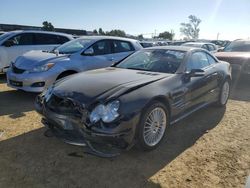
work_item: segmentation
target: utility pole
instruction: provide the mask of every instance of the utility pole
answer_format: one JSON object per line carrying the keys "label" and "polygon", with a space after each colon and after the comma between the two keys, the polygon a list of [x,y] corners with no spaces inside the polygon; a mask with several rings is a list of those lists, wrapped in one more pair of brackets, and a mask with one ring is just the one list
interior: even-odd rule
{"label": "utility pole", "polygon": [[218,31],[217,36],[217,41],[219,38],[220,33]]}
{"label": "utility pole", "polygon": [[156,37],[157,30],[155,29],[154,33],[154,37]]}

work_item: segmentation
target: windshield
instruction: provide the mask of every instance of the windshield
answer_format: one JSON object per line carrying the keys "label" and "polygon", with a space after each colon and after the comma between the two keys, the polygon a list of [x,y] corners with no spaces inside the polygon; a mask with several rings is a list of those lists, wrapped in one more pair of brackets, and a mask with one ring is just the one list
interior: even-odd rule
{"label": "windshield", "polygon": [[1,35],[0,36],[0,41],[4,40],[5,39],[11,35],[11,33],[5,33]]}
{"label": "windshield", "polygon": [[231,42],[228,46],[227,45],[224,49],[225,52],[250,52],[250,41],[233,41],[235,42]]}
{"label": "windshield", "polygon": [[73,40],[66,43],[60,46],[53,51],[58,50],[60,54],[71,54],[79,51],[86,47],[91,41],[92,40],[87,39],[82,39],[78,38],[78,39]]}
{"label": "windshield", "polygon": [[179,67],[184,58],[185,54],[185,52],[175,50],[161,49],[156,49],[154,50],[147,50],[138,52],[126,59],[116,66],[116,67],[121,68],[150,71],[154,72],[171,73],[175,73]]}

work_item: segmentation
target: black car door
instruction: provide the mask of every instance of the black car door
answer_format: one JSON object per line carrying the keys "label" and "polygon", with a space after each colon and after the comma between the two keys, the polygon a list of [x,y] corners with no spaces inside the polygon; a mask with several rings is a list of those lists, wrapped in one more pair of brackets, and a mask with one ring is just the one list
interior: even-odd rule
{"label": "black car door", "polygon": [[207,56],[207,53],[203,51],[197,51],[192,54],[187,62],[186,67],[186,71],[189,72],[194,69],[199,69],[205,71],[199,76],[195,77],[191,77],[187,80],[185,82],[186,93],[185,96],[185,110],[190,110],[206,104],[210,102],[210,94],[217,85],[217,78],[218,74],[215,69],[213,65],[209,63],[209,60]]}

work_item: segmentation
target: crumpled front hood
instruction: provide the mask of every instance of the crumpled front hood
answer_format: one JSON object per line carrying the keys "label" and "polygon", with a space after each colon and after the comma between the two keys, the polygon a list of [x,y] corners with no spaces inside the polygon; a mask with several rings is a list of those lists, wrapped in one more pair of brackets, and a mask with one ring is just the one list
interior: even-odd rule
{"label": "crumpled front hood", "polygon": [[243,64],[247,62],[250,62],[250,52],[217,52],[219,53],[215,53],[215,56],[220,60],[225,61],[232,64]]}
{"label": "crumpled front hood", "polygon": [[116,98],[124,94],[159,80],[168,77],[172,74],[157,73],[142,71],[124,69],[116,68],[106,68],[104,69],[100,69],[76,74],[66,78],[56,83],[53,90],[53,94],[60,97],[64,97],[79,101],[87,106],[98,101],[102,101],[104,102],[113,98]]}
{"label": "crumpled front hood", "polygon": [[30,51],[19,57],[17,59],[15,63],[15,66],[21,69],[28,70],[33,68],[37,66],[41,66],[49,62],[55,62],[64,59],[68,58],[69,55],[61,55],[55,56],[57,55],[53,53],[49,53],[41,51]]}

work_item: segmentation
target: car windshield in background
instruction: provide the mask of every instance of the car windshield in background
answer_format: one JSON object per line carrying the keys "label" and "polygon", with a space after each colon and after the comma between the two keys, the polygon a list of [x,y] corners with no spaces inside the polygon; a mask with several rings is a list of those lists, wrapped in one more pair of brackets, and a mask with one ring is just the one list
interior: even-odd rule
{"label": "car windshield in background", "polygon": [[5,39],[11,35],[11,33],[5,33],[1,35],[0,36],[0,41]]}
{"label": "car windshield in background", "polygon": [[153,43],[148,43],[144,42],[146,43],[143,42],[139,44],[143,45],[142,46],[142,47],[146,48],[150,47],[153,47]]}
{"label": "car windshield in background", "polygon": [[56,50],[58,50],[60,54],[72,54],[77,52],[81,50],[87,46],[91,41],[92,40],[86,39],[82,39],[78,38],[80,39],[76,39],[66,43],[62,45],[55,49]]}
{"label": "car windshield in background", "polygon": [[250,41],[233,41],[235,42],[231,42],[228,46],[227,45],[224,49],[225,52],[250,52]]}
{"label": "car windshield in background", "polygon": [[156,50],[147,50],[136,53],[130,57],[126,59],[115,67],[122,68],[149,71],[155,72],[170,73],[175,73],[179,67],[184,58],[185,54],[185,52],[174,50],[154,49]]}

